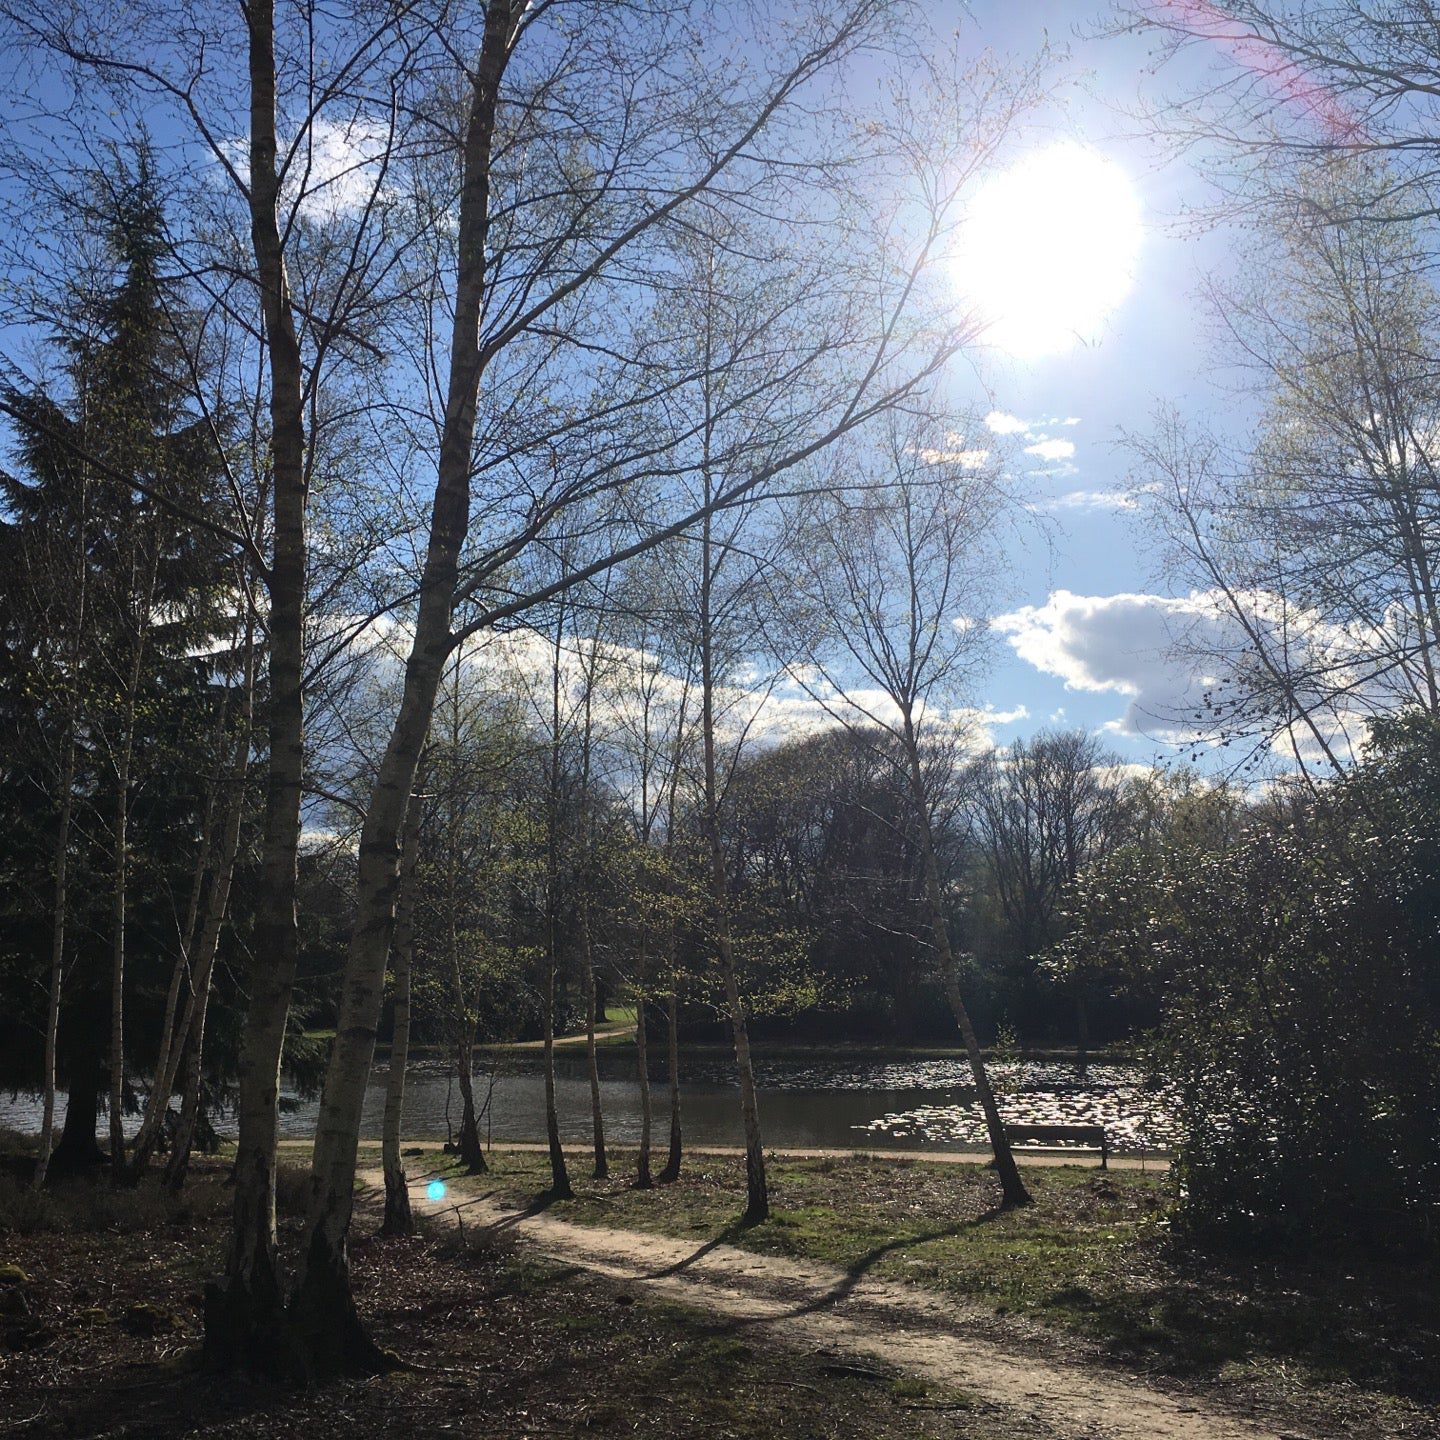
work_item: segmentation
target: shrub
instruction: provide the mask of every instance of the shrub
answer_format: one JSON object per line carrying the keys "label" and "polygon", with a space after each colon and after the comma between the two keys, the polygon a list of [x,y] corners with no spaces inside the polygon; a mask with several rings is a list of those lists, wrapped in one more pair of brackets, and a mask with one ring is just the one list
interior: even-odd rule
{"label": "shrub", "polygon": [[1129,957],[1136,982],[1159,994],[1163,1012],[1154,1047],[1156,1066],[1175,1093],[1181,1142],[1176,1170],[1180,1222],[1193,1233],[1308,1244],[1342,1239],[1433,1250],[1440,1239],[1440,789],[1440,727],[1425,717],[1407,716],[1375,726],[1368,757],[1353,773],[1303,802],[1256,811],[1236,843],[1216,851],[1176,843],[1125,855],[1090,876],[1076,897],[1072,963],[1084,964],[1086,947]]}

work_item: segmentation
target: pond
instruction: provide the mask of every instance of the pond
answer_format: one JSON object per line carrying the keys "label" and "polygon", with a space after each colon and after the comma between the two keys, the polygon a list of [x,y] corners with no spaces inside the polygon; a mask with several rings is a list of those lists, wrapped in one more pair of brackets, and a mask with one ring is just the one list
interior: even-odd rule
{"label": "pond", "polygon": [[[924,1151],[984,1148],[983,1120],[964,1059],[869,1058],[853,1061],[757,1060],[759,1103],[766,1144],[778,1148],[876,1148]],[[1003,1062],[991,1067],[1003,1114],[1014,1123],[1105,1124],[1115,1152],[1135,1154],[1164,1152],[1173,1138],[1162,1097],[1145,1087],[1139,1068],[1126,1064],[1092,1064],[1083,1076],[1073,1064],[1051,1061]],[[476,1072],[477,1102],[488,1102],[481,1128],[494,1141],[535,1141],[544,1139],[544,1095],[539,1056],[505,1057],[492,1076],[487,1065]],[[686,1140],[693,1145],[734,1145],[742,1142],[733,1069],[721,1059],[691,1057],[682,1061],[682,1111]],[[411,1068],[406,1087],[405,1132],[408,1138],[443,1138],[460,1116],[460,1100],[448,1066],[438,1059],[421,1058]],[[640,1091],[629,1052],[602,1052],[601,1092],[609,1140],[622,1145],[639,1140]],[[571,1051],[557,1058],[557,1099],[563,1137],[579,1145],[590,1141],[590,1096],[583,1055]],[[0,1095],[0,1126],[27,1131],[39,1129],[39,1105],[34,1095]],[[319,1101],[290,1096],[281,1119],[282,1136],[301,1139],[312,1134]],[[374,1140],[380,1136],[386,1074],[383,1057],[378,1061],[365,1101],[363,1135]],[[668,1094],[658,1073],[653,1085],[654,1141],[662,1145],[668,1130]],[[217,1130],[233,1134],[234,1115],[218,1116]]]}

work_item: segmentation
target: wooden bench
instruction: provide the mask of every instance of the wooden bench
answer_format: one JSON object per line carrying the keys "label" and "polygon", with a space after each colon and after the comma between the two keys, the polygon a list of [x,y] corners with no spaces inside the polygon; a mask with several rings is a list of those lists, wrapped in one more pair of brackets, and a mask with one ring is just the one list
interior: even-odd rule
{"label": "wooden bench", "polygon": [[1017,1125],[1007,1124],[1005,1128],[1007,1138],[1013,1146],[1044,1150],[1062,1147],[1067,1151],[1080,1148],[1098,1154],[1101,1169],[1108,1169],[1109,1145],[1104,1125],[1067,1125],[1055,1124]]}

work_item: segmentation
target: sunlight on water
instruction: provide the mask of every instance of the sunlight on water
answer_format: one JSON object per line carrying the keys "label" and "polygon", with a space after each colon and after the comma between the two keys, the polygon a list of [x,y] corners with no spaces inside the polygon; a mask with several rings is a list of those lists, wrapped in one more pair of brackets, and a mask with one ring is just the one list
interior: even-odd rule
{"label": "sunlight on water", "polygon": [[[811,1058],[759,1057],[757,1076],[768,1144],[784,1147],[887,1148],[907,1150],[984,1147],[985,1129],[965,1057],[925,1058],[868,1054]],[[1071,1062],[1038,1059],[993,1061],[990,1073],[1005,1117],[1014,1123],[1100,1123],[1110,1132],[1112,1148],[1121,1153],[1169,1148],[1173,1141],[1172,1098],[1147,1086],[1142,1068],[1130,1063],[1094,1063],[1083,1076]],[[742,1143],[733,1059],[704,1051],[684,1064],[683,1087],[687,1137],[698,1145]],[[498,1143],[540,1141],[546,1134],[545,1089],[540,1063],[509,1060],[489,1096],[487,1121]],[[411,1067],[406,1086],[407,1121],[415,1138],[441,1137],[450,1131],[454,1067],[445,1059],[426,1056]],[[608,1130],[617,1143],[634,1144],[642,1131],[642,1106],[631,1055],[602,1056],[601,1081]],[[557,1095],[562,1136],[578,1143],[591,1131],[589,1076],[582,1057],[557,1065]],[[0,1092],[0,1127],[37,1134],[41,1116],[40,1097],[27,1092]],[[318,1101],[291,1091],[282,1097],[281,1132],[288,1140],[313,1137]],[[382,1063],[368,1086],[362,1132],[365,1139],[380,1139],[385,1105],[386,1071]],[[233,1103],[212,1111],[216,1131],[227,1138],[236,1133]],[[131,1134],[140,1116],[125,1116]]]}

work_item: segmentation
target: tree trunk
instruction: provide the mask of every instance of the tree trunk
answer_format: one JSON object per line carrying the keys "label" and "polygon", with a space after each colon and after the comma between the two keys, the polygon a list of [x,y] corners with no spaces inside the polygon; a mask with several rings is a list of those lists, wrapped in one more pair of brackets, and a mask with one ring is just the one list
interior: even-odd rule
{"label": "tree trunk", "polygon": [[[735,970],[730,924],[730,881],[720,826],[714,711],[715,684],[711,600],[715,569],[712,557],[711,519],[708,513],[703,521],[700,646],[702,693],[702,737],[704,768],[704,818],[711,863],[711,906],[714,937],[730,1021],[739,1082],[747,1171],[747,1203],[742,1222],[756,1225],[769,1216],[768,1188],[747,1020]],[[711,498],[707,473],[706,500]]]}
{"label": "tree trunk", "polygon": [[[173,1064],[184,1058],[181,1111],[164,1180],[173,1193],[182,1187],[200,1116],[205,1028],[214,970],[222,930],[225,923],[245,811],[245,793],[252,741],[255,670],[254,628],[247,628],[242,715],[228,773],[229,793],[219,859],[206,903],[205,918],[195,953],[190,994],[176,1043]],[[138,1174],[146,1159],[138,1145],[134,1163]]]}
{"label": "tree trunk", "polygon": [[98,1143],[96,1134],[103,1075],[99,1047],[88,1050],[70,1065],[66,1113],[60,1140],[50,1157],[50,1173],[75,1173],[94,1170],[104,1163],[106,1158]]}
{"label": "tree trunk", "polygon": [[109,1122],[111,1179],[114,1184],[123,1183],[127,1174],[123,1125],[124,1058],[124,987],[128,878],[128,836],[130,765],[134,724],[134,693],[132,689],[127,713],[125,736],[115,774],[114,855],[112,908],[110,1025],[109,1044]]}
{"label": "tree trunk", "polygon": [[1090,1044],[1089,1035],[1089,1016],[1086,996],[1083,987],[1077,986],[1075,994],[1077,1044],[1077,1069],[1081,1079],[1087,1075]]}
{"label": "tree trunk", "polygon": [[591,1098],[594,1165],[593,1174],[596,1179],[608,1178],[608,1172],[596,1042],[597,1006],[597,989],[591,945],[588,898],[582,891],[589,880],[584,872],[580,879],[582,890],[579,905],[579,924],[582,971],[586,1001],[586,1039],[587,1061]]}
{"label": "tree trunk", "polygon": [[415,1228],[409,1200],[408,1181],[401,1151],[403,1105],[411,1019],[411,977],[414,943],[414,877],[418,852],[420,796],[412,795],[406,820],[402,850],[400,884],[395,920],[393,1026],[382,1135],[382,1151],[385,1185],[385,1208],[381,1234],[396,1236],[413,1234]]}
{"label": "tree trunk", "polygon": [[769,1217],[768,1190],[757,1097],[747,1023],[734,965],[728,923],[723,923],[723,934],[718,940],[727,1007],[730,1015],[735,1054],[740,1083],[742,1118],[746,1153],[747,1205],[742,1220],[746,1225],[756,1224]]}
{"label": "tree trunk", "polygon": [[675,1183],[679,1179],[682,1161],[682,1128],[678,1049],[678,996],[673,988],[667,998],[667,1058],[670,1110],[668,1161],[658,1177],[659,1184]]}
{"label": "tree trunk", "polygon": [[[641,1103],[641,1129],[637,1159],[636,1186],[641,1189],[648,1189],[652,1187],[651,1162],[652,1105],[648,1069],[645,1000],[644,992],[637,987],[635,994],[636,1020],[636,1064]],[[642,950],[642,971],[643,975],[643,954]]]}
{"label": "tree trunk", "polygon": [[[245,809],[245,789],[252,739],[255,663],[254,613],[247,613],[238,729],[228,765],[215,781],[211,797],[218,797],[223,826],[218,857],[211,876],[197,943],[195,935],[200,892],[213,848],[212,828],[207,815],[206,833],[196,874],[183,949],[167,999],[163,1044],[150,1100],[133,1152],[132,1170],[137,1180],[148,1164],[184,1060],[186,1067],[182,1082],[181,1117],[167,1168],[166,1183],[177,1190],[183,1182],[197,1117],[205,1014],[220,936],[226,917]],[[179,1025],[171,1034],[182,967],[189,972],[189,992]],[[195,1056],[193,1068],[187,1057]]]}
{"label": "tree trunk", "polygon": [[247,6],[249,102],[249,210],[270,375],[270,452],[273,501],[272,560],[269,573],[268,770],[260,886],[238,1074],[240,1099],[232,1230],[224,1279],[207,1287],[205,1302],[205,1359],[211,1365],[241,1365],[271,1373],[285,1368],[288,1356],[282,1336],[283,1298],[276,1252],[275,1194],[280,1066],[298,955],[297,890],[303,767],[303,617],[307,585],[305,449],[302,366],[278,220],[274,0],[251,0]]}
{"label": "tree trunk", "polygon": [[473,1074],[473,1054],[476,1030],[468,1017],[461,1021],[460,1035],[457,1041],[457,1072],[462,1098],[462,1113],[458,1146],[459,1155],[468,1172],[474,1174],[486,1173],[489,1168],[478,1132],[478,1117],[474,1097]]}
{"label": "tree trunk", "polygon": [[975,1033],[961,994],[958,966],[951,947],[929,810],[918,746],[909,714],[904,714],[904,734],[909,781],[925,877],[925,889],[932,932],[946,993],[962,1036],[973,1079],[981,1103],[994,1156],[994,1164],[1002,1186],[1002,1205],[1007,1208],[1028,1205],[1031,1198],[1019,1174]]}
{"label": "tree trunk", "polygon": [[462,1112],[458,1153],[470,1174],[485,1173],[488,1167],[479,1137],[473,1085],[473,1057],[477,1020],[467,997],[460,964],[457,919],[457,888],[458,844],[453,830],[457,818],[453,814],[447,868],[447,946],[456,1008],[454,1017],[457,1076],[462,1097]]}
{"label": "tree trunk", "polygon": [[769,1216],[768,1190],[756,1087],[745,1010],[738,984],[729,919],[729,879],[714,796],[715,790],[714,742],[708,694],[705,703],[705,730],[707,817],[711,856],[711,899],[715,941],[730,1022],[739,1083],[746,1158],[747,1204],[742,1221],[747,1224],[757,1224]]}
{"label": "tree trunk", "polygon": [[52,919],[51,956],[42,1080],[43,1098],[42,1125],[32,1186],[38,1190],[45,1184],[54,1145],[54,1123],[57,1083],[59,1024],[64,975],[64,952],[68,918],[70,833],[73,821],[79,698],[76,693],[84,641],[89,570],[87,551],[89,484],[82,478],[75,572],[75,606],[69,645],[70,670],[66,699],[66,728],[60,780],[60,811],[54,863],[54,907]]}
{"label": "tree trunk", "polygon": [[363,1328],[350,1291],[348,1245],[361,1112],[372,1064],[386,968],[392,942],[399,875],[399,840],[414,783],[416,764],[429,722],[429,703],[424,701],[425,680],[430,680],[428,701],[433,701],[443,658],[443,638],[437,647],[431,626],[418,631],[425,648],[412,655],[407,671],[406,692],[361,830],[356,911],[348,952],[337,1021],[316,1127],[308,1224],[290,1310],[297,1363],[308,1378],[337,1373],[379,1373],[388,1363]]}
{"label": "tree trunk", "polygon": [[553,947],[547,952],[543,1024],[544,1074],[547,1137],[552,1181],[549,1194],[555,1199],[571,1199],[573,1195],[560,1136],[555,1091],[554,1024],[556,989],[556,959]]}
{"label": "tree trunk", "polygon": [[306,1374],[379,1371],[388,1364],[361,1324],[350,1287],[347,1250],[361,1118],[393,929],[402,827],[452,638],[450,631],[460,552],[469,523],[470,477],[480,370],[479,323],[484,287],[490,162],[500,82],[515,33],[511,7],[496,0],[488,6],[466,130],[457,240],[458,263],[447,398],[427,550],[415,618],[415,630],[394,727],[378,772],[360,835],[355,920],[348,949],[338,1021],[318,1117],[312,1169],[310,1211],[290,1313],[300,1366]]}
{"label": "tree trunk", "polygon": [[43,1114],[33,1185],[37,1190],[44,1186],[54,1142],[54,1123],[57,1081],[57,1059],[65,938],[68,913],[68,871],[70,832],[73,815],[76,729],[73,701],[68,719],[61,777],[61,804],[54,862],[54,889],[50,969],[43,1063]]}
{"label": "tree trunk", "polygon": [[[226,771],[222,757],[217,756],[207,788],[207,799],[193,873],[186,919],[168,987],[151,1086],[138,1132],[132,1147],[131,1170],[135,1180],[141,1176],[156,1145],[178,1073],[194,997],[197,927],[199,923],[201,898],[211,871],[216,807],[220,804]],[[177,1030],[181,990],[188,974],[191,989]],[[225,714],[221,713],[217,738],[223,739]]]}

